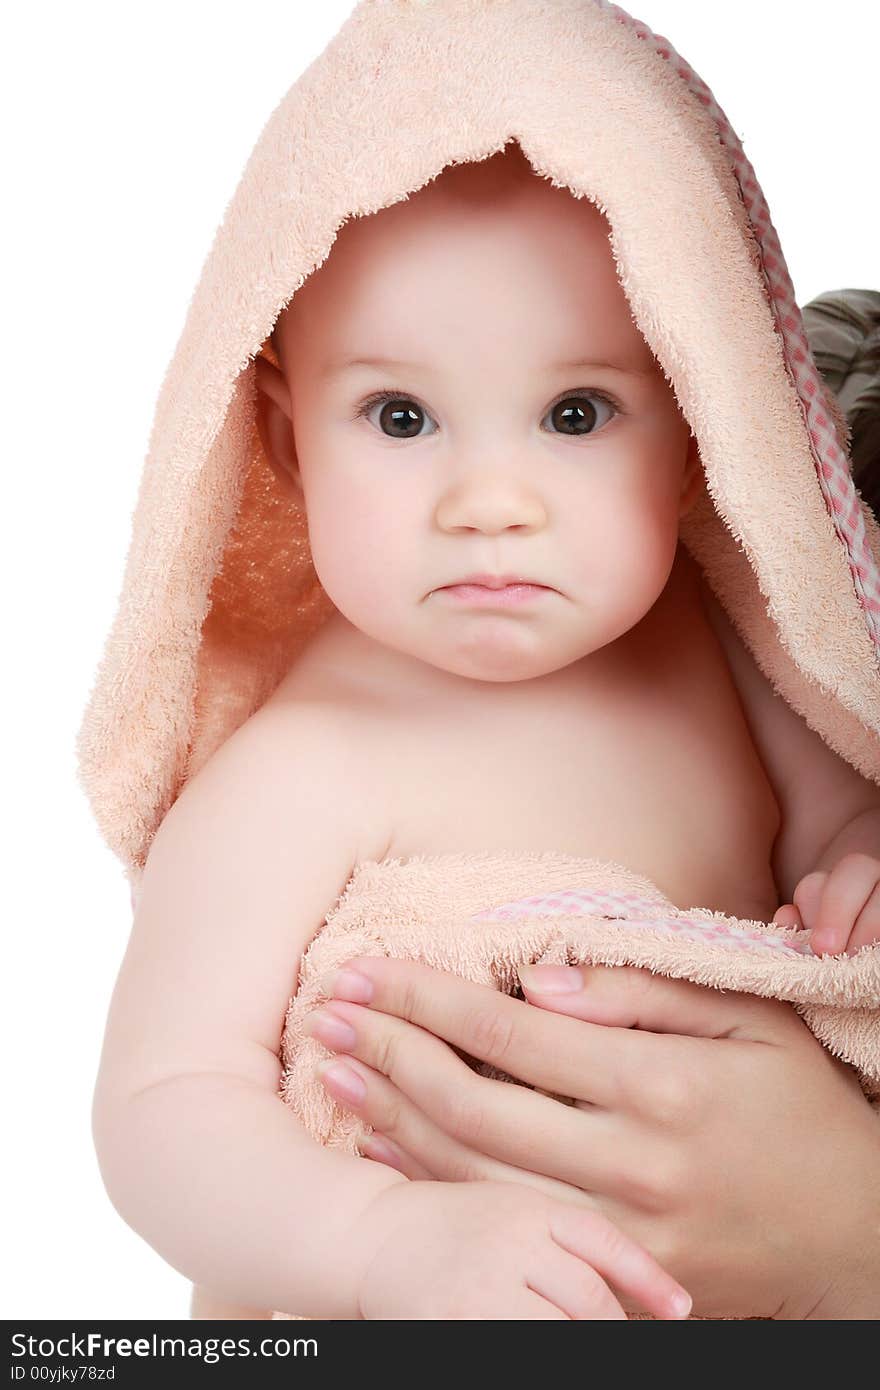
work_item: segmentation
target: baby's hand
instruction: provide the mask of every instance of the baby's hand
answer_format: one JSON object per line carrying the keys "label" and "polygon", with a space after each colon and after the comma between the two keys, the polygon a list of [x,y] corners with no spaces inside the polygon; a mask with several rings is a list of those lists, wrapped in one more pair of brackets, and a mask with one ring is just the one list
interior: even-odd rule
{"label": "baby's hand", "polygon": [[802,878],[793,893],[794,903],[780,906],[773,918],[774,923],[811,930],[810,946],[815,955],[853,954],[860,947],[880,941],[880,860],[865,854],[856,852],[844,855],[831,871],[815,871]]}
{"label": "baby's hand", "polygon": [[393,1184],[372,1201],[355,1228],[352,1256],[356,1266],[360,1317],[369,1320],[625,1320],[626,1313],[604,1280],[608,1279],[637,1306],[662,1319],[686,1318],[692,1302],[680,1285],[641,1247],[598,1212],[557,1200],[523,1184],[492,1181],[439,1182],[417,1180]]}

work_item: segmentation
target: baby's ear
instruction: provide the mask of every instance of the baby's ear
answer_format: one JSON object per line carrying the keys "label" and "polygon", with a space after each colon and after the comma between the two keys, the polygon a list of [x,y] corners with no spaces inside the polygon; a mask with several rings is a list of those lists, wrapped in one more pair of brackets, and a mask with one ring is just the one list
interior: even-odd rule
{"label": "baby's ear", "polygon": [[303,500],[303,491],[296,454],[289,389],[283,372],[264,356],[258,355],[255,360],[256,398],[255,403],[257,427],[265,458],[284,489],[293,492],[299,500]]}
{"label": "baby's ear", "polygon": [[679,511],[679,517],[686,515],[695,503],[705,484],[705,477],[697,439],[692,431],[688,441],[686,459],[682,477]]}

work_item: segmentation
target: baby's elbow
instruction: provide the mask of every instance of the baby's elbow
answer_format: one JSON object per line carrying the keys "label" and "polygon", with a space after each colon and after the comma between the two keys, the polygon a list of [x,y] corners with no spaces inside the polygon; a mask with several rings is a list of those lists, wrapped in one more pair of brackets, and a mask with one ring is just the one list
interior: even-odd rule
{"label": "baby's elbow", "polygon": [[119,1097],[111,1098],[98,1080],[93,1094],[91,1112],[91,1135],[99,1171],[105,1190],[113,1206],[124,1219],[127,1193],[126,1166],[122,1160],[124,1127],[125,1122]]}

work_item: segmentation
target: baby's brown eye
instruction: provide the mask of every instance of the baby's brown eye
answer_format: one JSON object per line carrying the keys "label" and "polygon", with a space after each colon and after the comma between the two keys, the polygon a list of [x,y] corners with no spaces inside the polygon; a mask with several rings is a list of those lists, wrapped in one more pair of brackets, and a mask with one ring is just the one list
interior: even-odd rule
{"label": "baby's brown eye", "polygon": [[422,424],[429,418],[424,410],[409,397],[386,394],[368,399],[356,413],[369,419],[376,408],[380,407],[378,414],[378,427],[387,437],[399,439],[411,439],[419,436]]}
{"label": "baby's brown eye", "polygon": [[380,427],[398,437],[410,438],[419,433],[420,420],[424,417],[421,409],[412,402],[402,401],[394,401],[385,403],[379,415]]}
{"label": "baby's brown eye", "polygon": [[602,424],[600,413],[595,408],[593,403],[597,402],[613,415],[614,409],[610,402],[599,394],[568,396],[556,403],[548,413],[555,426],[560,426],[559,432],[572,436],[585,435],[596,432],[596,419]]}

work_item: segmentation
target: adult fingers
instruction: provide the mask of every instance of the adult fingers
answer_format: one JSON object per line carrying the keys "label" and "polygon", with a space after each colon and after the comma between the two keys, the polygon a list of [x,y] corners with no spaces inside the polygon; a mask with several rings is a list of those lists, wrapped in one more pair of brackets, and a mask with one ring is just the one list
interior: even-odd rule
{"label": "adult fingers", "polygon": [[[788,1004],[669,978],[637,967],[580,966],[536,966],[519,970],[527,1000],[542,1009],[615,1029],[632,1029],[706,1039],[736,1038],[764,1042],[778,1041],[796,1026],[802,1026]],[[575,988],[562,989],[563,976],[554,974],[561,969],[571,973],[566,977]],[[645,1055],[648,1062],[654,1057],[653,1049]]]}
{"label": "adult fingers", "polygon": [[[323,1064],[320,1074],[322,1082],[344,1107],[357,1113],[374,1131],[360,1146],[364,1156],[391,1166],[413,1180],[430,1179],[453,1182],[484,1181],[515,1181],[534,1188],[555,1199],[595,1209],[595,1199],[581,1188],[535,1171],[513,1166],[469,1146],[449,1136],[385,1076],[347,1055],[330,1064]],[[362,1100],[352,1100],[351,1093],[335,1090],[332,1079],[333,1069],[343,1063],[361,1078],[365,1089]]]}
{"label": "adult fingers", "polygon": [[365,1157],[390,1167],[400,1172],[412,1181],[427,1180],[443,1180],[441,1174],[430,1170],[418,1161],[414,1156],[383,1134],[375,1130],[361,1142],[361,1151]]}
{"label": "adult fingers", "polygon": [[[374,1130],[359,1146],[365,1156],[397,1169],[413,1180],[470,1181],[497,1177],[490,1169],[503,1169],[508,1181],[510,1170],[505,1166],[478,1154],[447,1134],[386,1076],[347,1054],[320,1065],[318,1075],[323,1085],[342,1107],[355,1113]],[[357,1093],[343,1074],[346,1070],[362,1083]]]}
{"label": "adult fingers", "polygon": [[334,997],[408,1022],[511,1075],[551,1093],[610,1107],[619,1101],[623,1084],[650,1058],[650,1043],[627,1025],[615,1031],[547,1010],[540,1011],[487,985],[481,985],[416,961],[358,956],[327,984]]}
{"label": "adult fingers", "polygon": [[[524,1087],[478,1075],[441,1040],[403,1020],[344,1001],[336,1000],[311,1014],[303,1028],[340,1052],[340,1060],[356,1059],[387,1078],[445,1134],[462,1145],[520,1169],[546,1173],[550,1164],[555,1179],[583,1188],[617,1192],[625,1179],[612,1140],[620,1125],[614,1112],[591,1106],[584,1110]],[[353,1030],[353,1038],[342,1046],[322,1037],[322,1020],[328,1016],[343,1020]],[[397,1117],[392,1110],[391,1126],[414,1121],[411,1111]],[[576,1059],[569,1058],[572,1084],[580,1085]],[[576,1030],[588,1026],[574,1020],[552,1020]],[[386,1092],[386,1106],[397,1104],[394,1093]],[[529,1010],[520,1001],[507,1001],[525,1013]],[[389,1119],[383,1114],[381,1126],[384,1132]]]}

